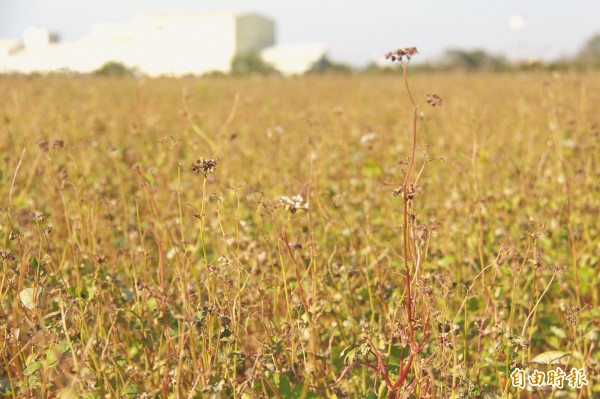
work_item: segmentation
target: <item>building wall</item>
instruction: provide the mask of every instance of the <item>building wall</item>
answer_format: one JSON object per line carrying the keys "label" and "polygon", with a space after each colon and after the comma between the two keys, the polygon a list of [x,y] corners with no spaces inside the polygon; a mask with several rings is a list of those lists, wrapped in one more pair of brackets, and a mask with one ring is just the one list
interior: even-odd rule
{"label": "building wall", "polygon": [[6,60],[4,68],[5,72],[17,72],[21,73],[44,72],[58,71],[69,67],[69,62],[70,54],[64,46],[55,46],[51,45],[47,47],[39,49],[26,49],[9,56]]}
{"label": "building wall", "polygon": [[42,49],[46,47],[50,44],[50,34],[48,30],[35,26],[30,26],[25,30],[23,35],[24,43],[25,48],[34,50],[37,49]]}
{"label": "building wall", "polygon": [[265,49],[260,52],[261,56],[264,61],[271,65],[285,75],[303,74],[324,61],[327,54],[327,48],[324,44],[314,43],[305,43],[303,44],[290,44],[276,45]]}
{"label": "building wall", "polygon": [[253,14],[241,14],[237,16],[236,33],[236,55],[243,55],[253,52],[257,52],[265,48],[275,44],[275,25],[273,21],[269,19]]}
{"label": "building wall", "polygon": [[136,40],[134,45],[135,51],[131,58],[134,64],[143,72],[151,76],[169,74],[177,75],[198,74],[215,71],[228,72],[235,53],[235,35],[236,23],[234,14],[222,14],[176,15],[139,18],[133,21],[143,21],[150,24],[151,28],[147,34],[136,36]]}
{"label": "building wall", "polygon": [[8,57],[15,52],[21,49],[22,45],[19,41],[10,39],[0,39],[0,59],[4,59]]}
{"label": "building wall", "polygon": [[148,76],[199,74],[217,71],[228,73],[235,55],[258,51],[275,43],[275,23],[269,19],[253,14],[207,13],[195,14],[171,14],[143,16],[137,16],[129,23],[110,23],[94,25],[89,35],[75,42],[63,44],[50,43],[48,32],[36,27],[29,29],[26,36],[28,46],[14,54],[4,55],[2,65],[4,71],[31,72],[46,72],[64,70],[86,73],[92,72],[108,62],[114,61],[139,70]]}

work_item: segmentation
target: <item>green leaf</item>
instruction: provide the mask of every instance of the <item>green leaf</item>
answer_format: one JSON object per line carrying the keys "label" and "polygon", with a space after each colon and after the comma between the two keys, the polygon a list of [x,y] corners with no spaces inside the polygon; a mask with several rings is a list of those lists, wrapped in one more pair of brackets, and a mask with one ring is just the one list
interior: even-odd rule
{"label": "green leaf", "polygon": [[42,369],[43,365],[42,362],[38,361],[31,363],[24,371],[25,376],[29,376],[41,369]]}
{"label": "green leaf", "polygon": [[555,361],[567,356],[571,356],[569,352],[554,351],[549,351],[541,354],[535,357],[532,361],[533,362],[544,364],[550,364]]}
{"label": "green leaf", "polygon": [[362,170],[365,175],[370,177],[379,176],[383,174],[383,170],[379,165],[374,162],[369,160],[364,165]]}
{"label": "green leaf", "polygon": [[19,297],[23,306],[30,310],[31,310],[35,307],[36,303],[40,296],[42,292],[42,288],[38,288],[30,287],[31,288],[26,288],[19,293]]}
{"label": "green leaf", "polygon": [[137,397],[138,393],[137,387],[133,386],[134,385],[130,385],[125,388],[125,396],[130,397]]}
{"label": "green leaf", "polygon": [[553,334],[559,338],[566,338],[566,334],[564,330],[555,326],[551,326],[550,329]]}
{"label": "green leaf", "polygon": [[485,356],[483,359],[485,364],[486,364],[495,368],[497,368],[501,369],[505,367],[505,364],[496,360],[489,356]]}
{"label": "green leaf", "polygon": [[39,262],[40,267],[44,266],[52,262],[52,258],[47,254],[44,255],[44,256]]}
{"label": "green leaf", "polygon": [[83,287],[79,290],[77,286],[72,286],[68,288],[67,287],[67,291],[72,297],[77,298],[89,299],[90,298],[90,294],[86,287]]}
{"label": "green leaf", "polygon": [[340,359],[342,356],[344,359],[344,363],[348,365],[349,364],[351,363],[356,359],[358,347],[350,348],[351,347],[344,349],[340,355]]}
{"label": "green leaf", "polygon": [[303,397],[307,399],[316,399],[318,396],[307,389],[302,383],[298,383],[294,384],[287,375],[284,374],[274,373],[271,378],[273,385],[276,389],[279,396],[283,399],[291,399]]}
{"label": "green leaf", "polygon": [[156,298],[152,297],[146,303],[146,311],[151,312],[157,311],[158,309],[158,302]]}
{"label": "green leaf", "polygon": [[37,272],[39,267],[39,264],[37,260],[34,256],[31,256],[31,257],[29,261],[29,266],[31,270],[33,270]]}
{"label": "green leaf", "polygon": [[[397,369],[400,365],[400,358],[404,358],[405,361],[408,356],[407,355],[410,351],[409,349],[399,345],[393,345],[391,349],[388,366],[395,366]],[[402,355],[403,350],[405,353],[403,357]]]}
{"label": "green leaf", "polygon": [[450,255],[447,256],[445,256],[437,261],[438,265],[443,266],[449,266],[457,262],[454,256]]}
{"label": "green leaf", "polygon": [[52,347],[48,349],[46,357],[46,367],[53,367],[57,365],[60,357],[61,357],[65,354],[70,351],[70,347],[68,341],[64,340],[57,344]]}

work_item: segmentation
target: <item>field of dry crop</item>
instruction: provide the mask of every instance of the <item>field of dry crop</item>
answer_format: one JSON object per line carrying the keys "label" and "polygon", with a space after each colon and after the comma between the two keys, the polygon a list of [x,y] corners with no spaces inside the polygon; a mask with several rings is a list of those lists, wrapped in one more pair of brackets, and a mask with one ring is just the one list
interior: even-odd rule
{"label": "field of dry crop", "polygon": [[[10,398],[468,398],[600,398],[600,237],[600,80],[597,74],[410,75],[407,79],[418,107],[414,110],[401,74],[390,76],[319,76],[296,78],[129,79],[78,77],[0,77],[0,395]],[[518,387],[517,371],[565,371],[564,384]],[[417,135],[414,164],[410,166],[414,117]]]}

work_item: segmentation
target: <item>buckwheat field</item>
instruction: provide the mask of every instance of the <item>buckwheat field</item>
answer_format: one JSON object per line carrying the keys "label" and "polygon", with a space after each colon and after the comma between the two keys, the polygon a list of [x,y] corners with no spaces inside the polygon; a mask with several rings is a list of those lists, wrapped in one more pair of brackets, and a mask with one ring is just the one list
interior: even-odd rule
{"label": "buckwheat field", "polygon": [[[600,81],[598,73],[421,74],[410,72],[410,48],[390,56],[404,63],[397,74],[307,76],[287,79],[278,77],[223,77],[164,79],[50,76],[0,77],[0,396],[14,398],[600,398],[600,314],[599,305],[600,223]],[[565,372],[560,385],[548,382],[551,371]],[[530,383],[520,390],[517,370],[523,370]],[[531,383],[536,370],[549,377],[543,384]]]}

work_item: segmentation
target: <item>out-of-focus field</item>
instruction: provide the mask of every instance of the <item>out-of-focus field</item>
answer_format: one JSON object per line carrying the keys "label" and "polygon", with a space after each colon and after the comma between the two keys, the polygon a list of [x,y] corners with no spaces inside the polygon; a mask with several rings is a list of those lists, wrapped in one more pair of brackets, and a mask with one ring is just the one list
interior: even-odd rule
{"label": "out-of-focus field", "polygon": [[[419,107],[417,161],[413,175],[421,189],[413,199],[422,269],[413,271],[413,295],[420,308],[414,322],[416,334],[425,334],[426,344],[412,362],[402,385],[390,396],[381,374],[372,369],[378,352],[391,380],[396,381],[408,355],[402,229],[402,198],[392,193],[402,182],[411,145],[411,107],[400,76],[320,76],[290,79],[244,78],[153,80],[50,77],[0,78],[0,393],[11,398],[108,398],[397,397],[402,394],[417,398],[600,397],[600,316],[599,305],[600,221],[600,78],[599,74],[409,75],[409,82],[418,103],[434,92],[444,98],[442,107]],[[509,374],[516,368],[545,371],[583,367],[588,384],[574,390],[566,379],[562,390],[547,385],[521,390],[512,386]],[[217,158],[216,170],[207,177],[193,172],[191,164],[201,158]],[[308,211],[281,206],[280,197],[301,195]]]}

